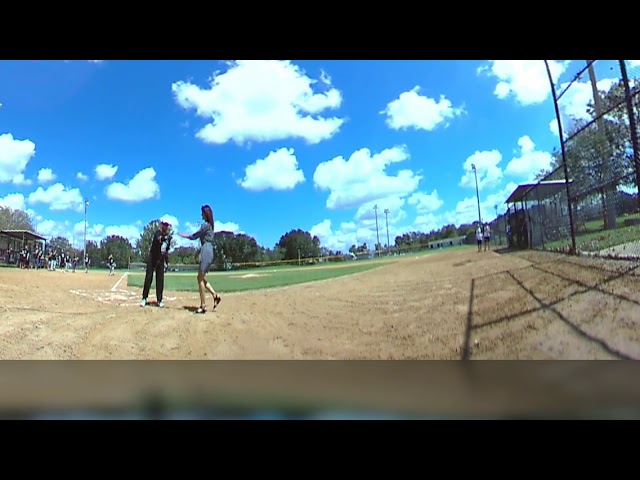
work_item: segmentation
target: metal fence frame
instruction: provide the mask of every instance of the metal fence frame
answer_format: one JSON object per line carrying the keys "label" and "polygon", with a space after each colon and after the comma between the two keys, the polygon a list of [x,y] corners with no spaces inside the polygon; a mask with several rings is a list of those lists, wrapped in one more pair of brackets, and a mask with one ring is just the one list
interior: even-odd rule
{"label": "metal fence frame", "polygon": [[[586,229],[586,222],[597,217],[598,211],[607,229],[607,215],[616,215],[617,203],[609,203],[626,200],[616,188],[623,180],[639,187],[633,212],[640,212],[640,151],[638,145],[638,128],[634,106],[634,97],[640,96],[640,87],[636,86],[635,91],[631,90],[625,60],[618,60],[621,80],[624,91],[623,98],[607,108],[603,108],[598,95],[594,96],[596,115],[566,138],[563,128],[559,102],[573,84],[581,78],[584,73],[591,69],[596,60],[585,60],[585,65],[561,92],[557,91],[551,72],[548,60],[544,60],[553,100],[560,141],[560,166],[536,182],[518,187],[505,203],[512,204],[507,208],[506,219],[509,226],[507,233],[509,246],[516,248],[541,248],[545,250],[561,251],[571,255],[580,254],[577,242],[577,235]],[[567,160],[567,146],[580,134],[595,124],[599,130],[605,116],[620,108],[625,109],[630,132],[629,137],[632,153],[632,171],[606,178],[600,183],[591,183],[582,191],[574,181],[570,166]],[[602,158],[602,169],[610,159],[605,154]],[[628,203],[622,203],[626,212],[632,210]]]}

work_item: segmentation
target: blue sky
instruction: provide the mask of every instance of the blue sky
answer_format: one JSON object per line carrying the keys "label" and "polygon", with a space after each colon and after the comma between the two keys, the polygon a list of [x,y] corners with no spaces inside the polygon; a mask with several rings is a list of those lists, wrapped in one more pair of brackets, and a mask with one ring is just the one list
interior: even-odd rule
{"label": "blue sky", "polygon": [[[552,148],[560,146],[546,71],[542,60],[404,61],[81,61],[0,61],[0,205],[24,209],[35,217],[38,231],[47,237],[61,235],[80,246],[84,228],[84,198],[89,198],[88,239],[98,240],[113,233],[135,240],[148,220],[167,218],[178,231],[193,232],[200,224],[200,205],[212,205],[217,229],[251,234],[263,246],[272,247],[286,231],[299,227],[319,236],[324,247],[346,251],[351,244],[376,241],[375,207],[377,203],[380,242],[386,244],[385,208],[388,212],[389,238],[411,230],[429,231],[451,223],[458,225],[478,219],[472,163],[477,166],[483,220],[495,219],[494,204],[502,214],[509,192],[550,163]],[[564,127],[574,118],[584,117],[591,93],[587,75],[561,99]],[[585,65],[584,61],[551,61],[552,72],[559,89]],[[616,61],[598,61],[596,71],[600,88],[606,90],[620,76]],[[640,77],[640,61],[629,60],[629,76]]]}

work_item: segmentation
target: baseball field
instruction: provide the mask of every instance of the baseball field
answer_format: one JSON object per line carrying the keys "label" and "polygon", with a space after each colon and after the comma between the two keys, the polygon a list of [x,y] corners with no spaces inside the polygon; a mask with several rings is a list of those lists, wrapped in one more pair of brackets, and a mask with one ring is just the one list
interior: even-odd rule
{"label": "baseball field", "polygon": [[[143,272],[118,271],[111,277],[106,270],[72,272],[0,268],[0,357],[6,359],[472,359],[640,359],[640,264],[539,252],[500,253],[495,251],[478,253],[474,245],[427,254],[311,266],[211,273],[208,278],[224,299],[214,312],[210,295],[207,299],[209,310],[204,316],[192,313],[199,304],[194,273],[167,273],[164,310],[155,306],[139,307]],[[153,285],[149,301],[156,301]]]}

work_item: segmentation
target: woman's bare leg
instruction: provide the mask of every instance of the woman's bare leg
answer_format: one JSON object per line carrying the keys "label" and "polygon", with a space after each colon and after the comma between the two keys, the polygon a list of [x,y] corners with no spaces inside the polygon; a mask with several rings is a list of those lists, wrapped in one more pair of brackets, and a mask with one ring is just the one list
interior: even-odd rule
{"label": "woman's bare leg", "polygon": [[205,281],[204,276],[205,275],[200,272],[198,272],[197,280],[198,280],[200,298],[201,302],[201,307],[205,308],[206,306],[205,289]]}
{"label": "woman's bare leg", "polygon": [[214,309],[220,301],[220,297],[217,293],[213,288],[209,282],[205,279],[205,287],[207,291],[211,293],[214,303]]}

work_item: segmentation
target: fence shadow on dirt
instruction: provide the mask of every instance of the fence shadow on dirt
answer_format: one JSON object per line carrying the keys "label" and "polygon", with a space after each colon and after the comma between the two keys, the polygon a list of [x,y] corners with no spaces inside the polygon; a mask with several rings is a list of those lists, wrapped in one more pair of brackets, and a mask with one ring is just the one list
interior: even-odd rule
{"label": "fence shadow on dirt", "polygon": [[[546,311],[551,313],[585,340],[596,344],[604,351],[618,359],[625,360],[639,360],[610,346],[605,340],[588,333],[572,322],[555,307],[571,298],[583,295],[589,292],[595,292],[610,296],[621,301],[632,303],[636,306],[640,306],[640,302],[623,294],[607,291],[603,287],[626,276],[632,276],[640,288],[640,275],[633,275],[633,273],[640,270],[640,264],[628,266],[618,271],[612,271],[593,265],[584,265],[562,259],[555,259],[549,262],[534,262],[530,265],[484,275],[471,279],[467,319],[460,360],[471,360],[471,349],[470,344],[472,332],[493,326],[519,319],[534,313]],[[474,325],[474,305],[476,286],[476,281],[480,281],[485,278],[493,281],[499,272],[508,275],[515,284],[526,292],[539,306],[527,309],[514,314],[505,315],[485,322],[480,325]],[[578,290],[558,300],[551,302],[546,302],[514,275],[515,272],[527,269],[535,270],[541,273],[553,275],[562,280],[577,286]],[[580,268],[593,269],[604,275],[603,279],[590,285],[578,279],[572,278],[554,271],[550,271],[544,266],[561,263]]]}

